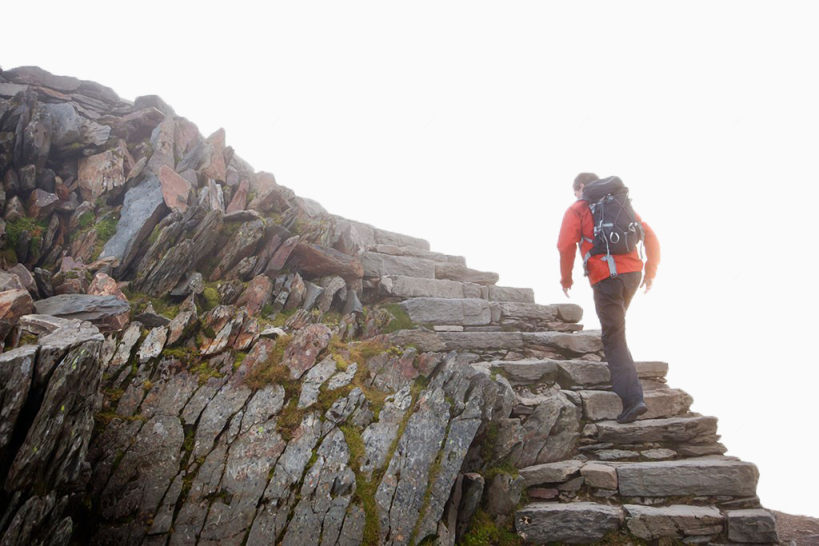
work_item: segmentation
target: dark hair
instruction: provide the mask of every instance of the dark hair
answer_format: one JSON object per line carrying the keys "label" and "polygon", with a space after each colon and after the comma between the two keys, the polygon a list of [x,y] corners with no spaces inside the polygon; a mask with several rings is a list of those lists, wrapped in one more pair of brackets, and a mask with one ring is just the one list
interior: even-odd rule
{"label": "dark hair", "polygon": [[593,182],[599,179],[597,175],[593,173],[580,173],[575,177],[573,184],[573,188],[575,191],[579,189],[581,185],[585,185],[589,183]]}

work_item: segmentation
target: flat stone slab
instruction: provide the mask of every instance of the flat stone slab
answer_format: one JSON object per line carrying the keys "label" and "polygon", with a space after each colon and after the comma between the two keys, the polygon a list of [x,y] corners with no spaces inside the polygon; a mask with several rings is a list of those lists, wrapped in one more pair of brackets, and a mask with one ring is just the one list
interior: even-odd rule
{"label": "flat stone slab", "polygon": [[625,444],[634,444],[654,442],[662,442],[683,443],[698,437],[715,435],[717,431],[717,418],[708,416],[696,416],[692,417],[676,417],[665,419],[648,419],[626,424],[620,424],[615,421],[603,421],[597,423],[597,440],[601,442],[615,442]]}
{"label": "flat stone slab", "polygon": [[530,288],[521,288],[494,286],[488,286],[488,298],[490,301],[503,302],[511,302],[534,303],[534,291]]}
{"label": "flat stone slab", "polygon": [[519,332],[443,332],[438,334],[445,345],[447,350],[471,350],[514,349],[518,350],[524,348],[523,335]]}
{"label": "flat stone slab", "polygon": [[552,348],[575,355],[580,355],[590,353],[595,353],[603,350],[602,342],[599,331],[582,331],[573,333],[553,332],[541,332],[523,333],[524,341],[528,344]]}
{"label": "flat stone slab", "polygon": [[616,469],[613,466],[592,462],[585,464],[580,471],[581,475],[584,479],[586,484],[591,487],[609,490],[616,490],[618,485]]}
{"label": "flat stone slab", "polygon": [[528,384],[543,382],[550,383],[556,381],[559,369],[558,361],[549,359],[540,360],[532,359],[509,361],[492,361],[489,365],[493,368],[502,370],[504,374],[513,385]]}
{"label": "flat stone slab", "polygon": [[404,298],[438,298],[461,299],[467,296],[464,290],[464,283],[450,280],[431,279],[396,275],[382,277],[378,288],[384,296],[392,296]]}
{"label": "flat stone slab", "polygon": [[526,543],[543,544],[554,542],[576,544],[589,543],[598,541],[609,532],[618,529],[623,519],[623,511],[620,507],[588,502],[578,502],[576,503],[533,503],[516,512],[515,517],[515,528]]}
{"label": "flat stone slab", "polygon": [[645,540],[651,540],[665,537],[670,538],[682,538],[692,536],[704,536],[720,534],[723,530],[723,525],[725,518],[717,508],[712,506],[699,506],[675,505],[658,507],[628,504],[624,506],[627,513],[626,523],[629,530],[636,536]]}
{"label": "flat stone slab", "polygon": [[[676,416],[687,413],[693,400],[691,396],[679,389],[660,389],[644,392],[644,399],[649,411],[638,418],[642,420]],[[616,419],[622,410],[622,404],[619,398],[613,391],[584,390],[578,392],[581,397],[586,418],[593,421]]]}
{"label": "flat stone slab", "polygon": [[696,496],[723,496],[746,497],[755,495],[759,473],[755,465],[748,462],[719,458],[703,458],[652,462],[624,463],[617,466],[620,495],[655,497],[695,495]]}
{"label": "flat stone slab", "polygon": [[519,474],[524,480],[525,486],[529,487],[533,485],[549,483],[562,483],[577,474],[584,465],[583,461],[575,460],[564,460],[555,462],[536,465],[520,469]]}
{"label": "flat stone slab", "polygon": [[734,510],[726,512],[728,532],[729,539],[736,542],[745,543],[776,543],[779,541],[776,525],[776,519],[772,513],[763,509],[747,509],[745,510]]}
{"label": "flat stone slab", "polygon": [[429,298],[411,298],[400,304],[406,310],[412,321],[417,323],[474,326],[487,325],[491,323],[492,316],[489,301],[475,298],[463,299]]}
{"label": "flat stone slab", "polygon": [[447,279],[455,281],[474,283],[484,285],[493,285],[497,283],[499,279],[499,274],[492,272],[485,272],[471,269],[462,264],[454,263],[437,263],[435,267],[435,275],[437,279]]}
{"label": "flat stone slab", "polygon": [[542,305],[534,303],[514,302],[497,302],[497,305],[500,310],[501,316],[501,320],[506,319],[529,320],[553,321],[558,318],[558,310],[557,306],[549,305]]}
{"label": "flat stone slab", "polygon": [[396,275],[434,279],[435,277],[435,262],[427,259],[407,256],[395,256],[371,252],[365,252],[361,257],[361,261],[364,271],[364,277],[382,277],[392,275]]}
{"label": "flat stone slab", "polygon": [[79,294],[63,294],[33,302],[38,314],[54,316],[69,319],[77,319],[83,321],[89,321],[93,323],[130,311],[130,305],[114,296],[102,296]]}

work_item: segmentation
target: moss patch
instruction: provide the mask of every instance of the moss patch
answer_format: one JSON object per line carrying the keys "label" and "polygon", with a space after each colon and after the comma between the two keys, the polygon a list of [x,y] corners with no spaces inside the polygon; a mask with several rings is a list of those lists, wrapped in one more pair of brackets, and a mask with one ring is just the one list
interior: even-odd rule
{"label": "moss patch", "polygon": [[389,312],[393,318],[383,329],[383,333],[391,333],[400,330],[417,328],[417,324],[413,322],[403,307],[396,303],[382,305],[382,308]]}
{"label": "moss patch", "polygon": [[519,546],[523,544],[523,540],[515,533],[510,529],[497,526],[491,516],[484,511],[480,509],[473,516],[469,530],[461,539],[458,545],[465,546]]}
{"label": "moss patch", "polygon": [[6,224],[6,229],[7,245],[11,248],[16,248],[21,234],[26,232],[30,235],[32,239],[41,238],[43,234],[47,229],[47,225],[43,222],[30,217],[22,217]]}
{"label": "moss patch", "polygon": [[298,393],[299,386],[297,381],[293,380],[290,376],[290,369],[281,363],[286,348],[292,340],[292,336],[285,335],[277,338],[269,356],[264,362],[256,363],[244,379],[244,383],[250,388],[254,390],[258,390],[272,384],[278,384],[283,386],[287,395],[291,396]]}

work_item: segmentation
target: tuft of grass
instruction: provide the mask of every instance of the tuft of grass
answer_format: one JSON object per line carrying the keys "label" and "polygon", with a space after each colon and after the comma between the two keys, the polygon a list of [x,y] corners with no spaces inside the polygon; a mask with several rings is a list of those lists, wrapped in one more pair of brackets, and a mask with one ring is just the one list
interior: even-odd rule
{"label": "tuft of grass", "polygon": [[289,368],[281,363],[285,350],[291,341],[293,336],[284,335],[275,340],[275,344],[268,358],[263,362],[256,363],[244,379],[244,383],[250,388],[254,390],[258,390],[272,384],[278,384],[284,386],[287,397],[298,393],[299,386],[297,381],[293,381],[290,377],[290,372]]}
{"label": "tuft of grass", "polygon": [[360,431],[352,425],[341,425],[340,429],[344,434],[346,443],[350,452],[350,466],[356,477],[356,489],[352,501],[359,503],[365,514],[365,524],[363,533],[362,544],[372,546],[379,544],[379,524],[377,508],[375,497],[379,481],[374,476],[369,479],[362,473],[360,467],[365,455],[365,445]]}
{"label": "tuft of grass", "polygon": [[381,306],[393,316],[392,320],[384,327],[383,332],[386,333],[391,333],[400,330],[417,328],[417,324],[413,322],[403,307],[396,303],[392,303]]}
{"label": "tuft of grass", "polygon": [[200,385],[204,384],[210,379],[223,377],[223,374],[211,367],[208,361],[203,361],[189,371],[198,376],[198,381]]}
{"label": "tuft of grass", "polygon": [[281,411],[277,418],[277,431],[284,440],[288,442],[293,439],[295,432],[301,424],[307,411],[307,408],[297,408],[298,397],[291,395],[290,401]]}
{"label": "tuft of grass", "polygon": [[206,286],[203,291],[202,295],[205,301],[205,303],[203,311],[207,312],[218,306],[220,302],[219,294],[214,286]]}
{"label": "tuft of grass", "polygon": [[77,226],[79,230],[86,230],[92,226],[95,220],[95,216],[94,213],[90,211],[86,211],[85,213],[81,214],[78,220],[78,226]]}
{"label": "tuft of grass", "polygon": [[118,221],[117,217],[111,216],[103,218],[95,225],[95,229],[98,238],[98,242],[106,242],[115,234]]}
{"label": "tuft of grass", "polygon": [[29,233],[32,239],[35,239],[42,236],[47,229],[47,225],[43,222],[30,217],[25,216],[6,224],[6,230],[7,246],[11,248],[16,248],[21,234],[25,232]]}
{"label": "tuft of grass", "polygon": [[519,546],[523,544],[522,538],[508,528],[500,527],[495,523],[491,516],[482,509],[478,509],[472,519],[470,527],[467,533],[461,539],[460,546]]}

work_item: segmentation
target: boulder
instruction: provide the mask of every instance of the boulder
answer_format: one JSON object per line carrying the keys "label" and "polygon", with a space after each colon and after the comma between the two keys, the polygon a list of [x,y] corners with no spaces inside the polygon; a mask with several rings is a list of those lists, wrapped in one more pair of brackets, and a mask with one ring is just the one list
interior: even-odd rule
{"label": "boulder", "polygon": [[125,271],[134,259],[142,242],[151,232],[166,210],[159,180],[155,176],[151,176],[126,192],[115,234],[104,245],[100,258],[111,257],[118,259],[120,264],[116,271]]}
{"label": "boulder", "polygon": [[297,332],[293,339],[284,352],[282,363],[290,369],[290,375],[292,379],[298,379],[308,370],[314,366],[319,353],[325,349],[329,344],[332,332],[328,327],[322,324],[311,324]]}
{"label": "boulder", "polygon": [[118,147],[104,152],[80,159],[78,163],[78,187],[83,200],[92,202],[105,193],[125,184],[124,159],[123,153]]}
{"label": "boulder", "polygon": [[732,510],[726,511],[728,538],[734,542],[743,543],[775,543],[779,541],[776,525],[776,519],[772,513],[763,509],[747,509],[743,510]]}
{"label": "boulder", "polygon": [[162,165],[159,170],[158,176],[161,186],[162,193],[165,204],[170,210],[184,212],[188,209],[188,201],[192,186],[190,182],[175,172],[173,169],[166,165]]}
{"label": "boulder", "polygon": [[303,273],[306,277],[313,278],[335,275],[347,279],[357,279],[363,276],[364,271],[360,261],[356,258],[342,253],[334,249],[300,241],[293,250],[288,261],[288,265]]}
{"label": "boulder", "polygon": [[259,314],[264,306],[270,302],[272,295],[273,282],[265,275],[260,275],[253,278],[247,285],[245,290],[236,302],[236,306],[245,307],[249,315],[254,316]]}
{"label": "boulder", "polygon": [[85,149],[97,149],[106,143],[111,133],[111,128],[79,115],[74,105],[67,102],[52,104],[44,104],[43,108],[48,112],[51,120],[51,151],[56,155],[75,156]]}
{"label": "boulder", "polygon": [[64,294],[37,301],[33,304],[37,313],[72,319],[88,321],[99,327],[101,331],[111,331],[122,327],[121,316],[130,312],[130,305],[114,296],[100,296],[81,294]]}
{"label": "boulder", "polygon": [[0,341],[2,341],[13,327],[18,323],[19,318],[32,312],[34,308],[33,303],[33,299],[27,290],[20,288],[0,292]]}

